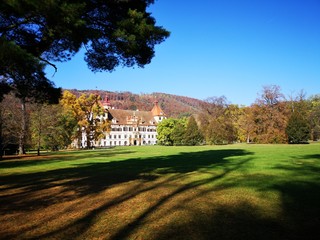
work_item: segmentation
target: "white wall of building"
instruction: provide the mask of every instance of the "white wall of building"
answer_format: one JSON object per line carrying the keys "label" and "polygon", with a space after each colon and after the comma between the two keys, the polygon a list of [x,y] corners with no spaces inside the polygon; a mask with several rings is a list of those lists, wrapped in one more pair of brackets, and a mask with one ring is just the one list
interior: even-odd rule
{"label": "white wall of building", "polygon": [[106,133],[104,138],[99,141],[99,147],[121,146],[140,145],[155,145],[157,142],[157,135],[156,126],[144,126],[134,127],[130,125],[120,125],[116,126],[114,125],[113,124],[112,129],[109,133]]}

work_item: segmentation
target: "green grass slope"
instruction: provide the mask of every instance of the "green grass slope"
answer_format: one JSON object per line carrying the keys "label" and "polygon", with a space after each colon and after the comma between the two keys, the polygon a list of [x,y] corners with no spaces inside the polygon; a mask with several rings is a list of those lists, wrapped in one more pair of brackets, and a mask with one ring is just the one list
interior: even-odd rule
{"label": "green grass slope", "polygon": [[19,158],[7,158],[0,162],[0,239],[230,239],[317,239],[320,233],[320,144],[298,145],[239,145],[224,146],[174,147],[122,147],[101,150],[60,152],[41,156],[27,156]]}

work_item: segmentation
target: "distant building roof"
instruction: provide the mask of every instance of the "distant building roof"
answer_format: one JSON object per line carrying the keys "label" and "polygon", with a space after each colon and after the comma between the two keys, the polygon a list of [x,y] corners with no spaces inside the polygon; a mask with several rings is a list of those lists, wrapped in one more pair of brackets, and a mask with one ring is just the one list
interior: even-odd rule
{"label": "distant building roof", "polygon": [[159,105],[158,106],[158,101],[155,101],[154,104],[154,106],[152,110],[151,111],[152,115],[155,116],[165,116],[164,112],[163,111]]}
{"label": "distant building roof", "polygon": [[108,111],[110,115],[110,117],[113,122],[113,124],[130,124],[137,125],[135,124],[144,125],[155,125],[156,123],[155,119],[150,111],[137,111],[127,110],[113,109],[109,109]]}

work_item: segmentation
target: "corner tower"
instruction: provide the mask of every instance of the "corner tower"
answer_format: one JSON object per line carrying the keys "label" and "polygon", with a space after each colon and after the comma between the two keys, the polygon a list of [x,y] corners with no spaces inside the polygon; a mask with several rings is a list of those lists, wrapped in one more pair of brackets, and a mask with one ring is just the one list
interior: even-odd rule
{"label": "corner tower", "polygon": [[154,102],[154,106],[151,111],[151,112],[154,118],[157,123],[161,122],[164,119],[166,119],[166,116],[161,108],[158,103],[158,101],[156,101]]}

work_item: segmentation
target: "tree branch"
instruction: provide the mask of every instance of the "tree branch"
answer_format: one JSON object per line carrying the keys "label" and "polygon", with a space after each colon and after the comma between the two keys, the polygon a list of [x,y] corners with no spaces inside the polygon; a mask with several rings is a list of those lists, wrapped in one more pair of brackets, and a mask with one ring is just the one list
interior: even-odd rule
{"label": "tree branch", "polygon": [[57,69],[56,65],[52,63],[47,60],[40,57],[39,58],[40,60],[46,63],[51,66],[55,69],[55,71],[53,75],[54,76],[58,69]]}

